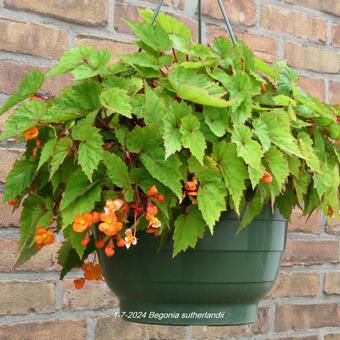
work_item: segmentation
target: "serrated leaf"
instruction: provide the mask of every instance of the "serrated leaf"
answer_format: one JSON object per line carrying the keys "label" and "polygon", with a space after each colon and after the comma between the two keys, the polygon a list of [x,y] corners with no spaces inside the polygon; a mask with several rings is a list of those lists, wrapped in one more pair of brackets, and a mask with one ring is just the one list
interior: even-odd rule
{"label": "serrated leaf", "polygon": [[206,123],[209,127],[212,132],[218,137],[222,137],[226,132],[229,126],[229,123],[228,112],[226,108],[220,108],[205,106],[203,109],[203,113],[205,120]]}
{"label": "serrated leaf", "polygon": [[28,239],[32,239],[34,235],[36,230],[39,226],[48,227],[52,221],[53,215],[53,203],[51,199],[34,194],[30,194],[24,202],[23,204],[23,208],[20,219],[20,240],[19,244],[21,249]]}
{"label": "serrated leaf", "polygon": [[56,138],[52,138],[45,143],[42,149],[38,165],[37,170],[38,170],[52,157],[56,143]]}
{"label": "serrated leaf", "polygon": [[131,183],[128,168],[121,158],[120,158],[115,154],[108,152],[104,152],[104,163],[107,169],[108,175],[112,183],[123,189],[127,190],[127,197],[128,201],[133,200],[133,193],[131,187]]}
{"label": "serrated leaf", "polygon": [[299,156],[297,157],[304,158],[304,157],[299,148],[295,139],[292,134],[290,130],[289,121],[286,120],[288,116],[284,111],[278,114],[268,113],[262,113],[260,119],[267,125],[270,136],[271,142],[283,151],[289,154]]}
{"label": "serrated leaf", "polygon": [[172,43],[169,38],[168,34],[160,27],[145,23],[140,23],[129,21],[127,21],[128,25],[132,28],[134,34],[144,43],[150,47],[154,50],[162,52],[167,51],[172,48]]}
{"label": "serrated leaf", "polygon": [[63,162],[68,154],[73,144],[72,139],[68,137],[65,137],[58,140],[57,140],[53,153],[50,163],[50,177],[51,179],[55,172]]}
{"label": "serrated leaf", "polygon": [[72,137],[76,140],[81,141],[78,148],[78,162],[84,172],[92,182],[92,178],[93,172],[97,169],[99,164],[103,157],[103,139],[99,132],[100,130],[92,126],[85,124],[78,123],[72,130]]}
{"label": "serrated leaf", "polygon": [[250,129],[246,126],[239,125],[241,126],[236,126],[232,135],[232,142],[236,144],[237,152],[238,156],[244,159],[245,163],[249,165],[256,170],[263,173],[263,166],[261,162],[263,155],[263,151],[260,145],[256,141],[252,139],[252,133]]}
{"label": "serrated leaf", "polygon": [[83,190],[81,195],[64,209],[61,212],[63,227],[63,229],[71,224],[75,215],[81,214],[92,211],[94,209],[96,202],[100,201],[101,195],[101,183],[97,181],[97,182],[91,184],[87,187],[81,189]]}
{"label": "serrated leaf", "polygon": [[322,199],[323,195],[334,185],[334,169],[335,165],[328,164],[327,162],[322,162],[321,165],[320,169],[320,173],[315,173],[313,176],[314,183],[314,187],[317,191],[320,199]]}
{"label": "serrated leaf", "polygon": [[179,103],[173,102],[167,110],[163,119],[163,125],[164,131],[163,135],[165,150],[165,159],[176,152],[181,150],[182,145],[181,136],[180,130],[181,120],[184,116],[192,114],[192,108],[188,105],[183,102]]}
{"label": "serrated leaf", "polygon": [[201,164],[203,163],[204,152],[206,148],[206,143],[205,138],[203,134],[200,130],[200,123],[197,117],[193,115],[189,115],[182,118],[180,130],[182,143],[184,147],[188,148],[194,157],[196,157]]}
{"label": "serrated leaf", "polygon": [[165,114],[165,107],[160,97],[158,97],[154,91],[145,83],[145,104],[144,111],[143,116],[144,114],[144,120],[147,125],[155,125],[159,128],[161,128],[163,119]]}
{"label": "serrated leaf", "polygon": [[132,66],[155,69],[153,70],[158,71],[159,71],[161,67],[157,58],[150,54],[137,52],[138,53],[129,54],[121,57],[122,61]]}
{"label": "serrated leaf", "polygon": [[194,248],[199,238],[203,237],[206,224],[199,210],[194,206],[189,206],[184,214],[178,216],[175,222],[175,228],[173,237],[174,243],[174,249],[173,256],[175,257],[179,252],[184,251],[189,247]]}
{"label": "serrated leaf", "polygon": [[238,157],[235,144],[229,143],[223,141],[215,144],[213,151],[213,155],[216,160],[222,174],[226,187],[230,194],[233,201],[236,212],[239,214],[239,209],[244,190],[246,189],[246,180],[248,176],[246,167],[242,159]]}
{"label": "serrated leaf", "polygon": [[297,197],[290,186],[288,186],[287,189],[284,194],[279,196],[277,199],[277,203],[281,213],[283,217],[289,221],[294,207],[298,202]]}
{"label": "serrated leaf", "polygon": [[269,197],[268,192],[259,187],[256,191],[255,195],[247,205],[243,214],[239,229],[238,228],[238,233],[244,229],[247,225],[249,225],[256,216],[260,214],[262,210],[264,205],[267,201]]}
{"label": "serrated leaf", "polygon": [[66,275],[71,269],[81,267],[82,263],[82,261],[77,252],[72,246],[70,242],[71,241],[64,241],[58,252],[58,264],[62,266],[62,269],[60,275],[60,280],[63,280]]}
{"label": "serrated leaf", "polygon": [[15,267],[15,268],[20,266],[22,265],[28,261],[36,254],[40,251],[39,250],[32,241],[32,239],[28,239],[23,246],[21,250],[20,250],[16,260]]}
{"label": "serrated leaf", "polygon": [[154,128],[148,127],[143,128],[137,127],[128,135],[126,143],[128,150],[134,152],[141,152],[140,157],[145,167],[151,175],[174,192],[181,201],[182,197],[182,191],[180,167],[181,163],[178,158],[174,155],[165,160],[165,153],[161,136],[157,132]]}
{"label": "serrated leaf", "polygon": [[45,77],[43,73],[39,71],[30,71],[25,77],[14,94],[11,95],[0,109],[0,115],[1,115],[20,102],[32,96],[39,90],[43,83]]}
{"label": "serrated leaf", "polygon": [[304,132],[300,132],[298,136],[301,151],[304,156],[305,159],[307,164],[313,172],[320,172],[320,161],[317,156],[314,150],[313,143],[312,139],[310,138],[308,134]]}
{"label": "serrated leaf", "polygon": [[288,161],[286,157],[279,149],[275,147],[271,147],[269,151],[265,155],[265,160],[271,173],[273,177],[273,182],[269,185],[272,197],[272,202],[274,202],[275,197],[279,195],[282,190],[285,183],[289,175],[289,166]]}
{"label": "serrated leaf", "polygon": [[262,146],[264,152],[267,152],[269,149],[271,144],[270,133],[268,127],[264,122],[259,119],[254,119],[252,123],[254,129],[254,133],[259,140]]}
{"label": "serrated leaf", "polygon": [[47,75],[48,77],[52,77],[64,74],[74,69],[80,65],[86,59],[94,52],[93,48],[89,46],[80,46],[72,49],[64,53],[57,65],[51,68]]}
{"label": "serrated leaf", "polygon": [[195,158],[191,157],[188,163],[190,172],[194,173],[198,179],[200,184],[197,197],[199,210],[200,210],[204,219],[208,225],[212,234],[216,222],[220,219],[221,212],[226,210],[226,197],[227,193],[223,181],[222,176],[217,167],[216,163],[211,159],[206,157],[204,165],[203,167]]}
{"label": "serrated leaf", "polygon": [[17,196],[21,196],[25,191],[27,189],[31,186],[36,172],[36,168],[37,164],[35,163],[33,159],[24,159],[16,161],[12,169],[7,177],[5,185],[4,192],[3,202],[6,203],[11,199],[15,199]]}
{"label": "serrated leaf", "polygon": [[71,225],[69,226],[63,230],[63,233],[65,237],[70,243],[73,249],[75,249],[78,255],[78,257],[82,259],[86,248],[81,242],[85,237],[87,231],[83,232],[74,232],[72,227]]}
{"label": "serrated leaf", "polygon": [[109,113],[118,113],[129,118],[131,118],[132,107],[131,108],[130,98],[127,93],[127,91],[117,88],[113,88],[103,92],[100,96],[100,100],[102,105],[107,109]]}
{"label": "serrated leaf", "polygon": [[38,125],[38,121],[43,118],[47,110],[47,103],[39,101],[31,101],[21,106],[10,116],[6,122],[5,127],[3,131],[0,135],[0,140],[5,140],[11,137],[17,136],[21,136],[24,131],[33,126]]}

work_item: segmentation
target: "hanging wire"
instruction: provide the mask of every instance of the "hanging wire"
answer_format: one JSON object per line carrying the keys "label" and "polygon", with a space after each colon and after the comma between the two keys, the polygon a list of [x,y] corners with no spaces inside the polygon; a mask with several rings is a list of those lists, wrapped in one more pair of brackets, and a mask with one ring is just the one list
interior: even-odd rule
{"label": "hanging wire", "polygon": [[202,1],[200,0],[198,0],[198,40],[199,44],[202,44]]}
{"label": "hanging wire", "polygon": [[159,0],[159,1],[155,9],[150,23],[151,23],[152,26],[155,22],[160,11],[161,7],[163,4],[164,0]]}
{"label": "hanging wire", "polygon": [[[228,32],[232,42],[235,46],[237,44],[237,40],[233,31],[230,21],[223,3],[222,0],[217,0],[220,9]],[[198,0],[198,41],[201,45],[202,43],[203,30],[202,27],[203,23],[202,22],[202,0]],[[150,23],[151,23],[152,26],[155,22],[162,6],[164,1],[165,0],[159,0],[159,1],[155,9]]]}
{"label": "hanging wire", "polygon": [[222,0],[217,0],[219,6],[224,20],[227,28],[227,30],[230,36],[232,42],[235,46],[237,43],[237,41],[234,33],[230,22],[226,11],[224,6],[222,2]]}

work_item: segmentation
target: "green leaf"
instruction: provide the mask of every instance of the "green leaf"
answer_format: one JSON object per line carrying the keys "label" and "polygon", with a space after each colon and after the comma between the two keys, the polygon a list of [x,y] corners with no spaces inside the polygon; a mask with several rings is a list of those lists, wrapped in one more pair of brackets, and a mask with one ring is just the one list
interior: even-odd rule
{"label": "green leaf", "polygon": [[164,132],[163,136],[165,149],[165,157],[167,158],[171,155],[178,151],[180,151],[182,146],[181,135],[180,131],[181,119],[187,115],[192,115],[192,108],[188,105],[183,102],[179,103],[174,101],[170,106],[166,112],[163,121]]}
{"label": "green leaf", "polygon": [[300,132],[298,136],[301,151],[304,156],[305,159],[307,164],[313,172],[320,172],[320,161],[317,156],[314,150],[313,143],[312,139],[310,138],[308,134],[304,132]]}
{"label": "green leaf", "polygon": [[1,115],[20,102],[32,96],[39,90],[43,83],[45,77],[43,73],[39,71],[32,71],[28,73],[19,86],[19,87],[13,95],[11,95],[0,109],[0,115]]}
{"label": "green leaf", "polygon": [[269,195],[266,191],[259,187],[256,191],[255,195],[252,199],[247,205],[245,210],[243,214],[239,229],[238,228],[238,233],[243,230],[246,226],[250,224],[255,217],[260,214],[263,209],[264,204],[265,204],[268,199]]}
{"label": "green leaf", "polygon": [[59,139],[56,143],[50,163],[50,177],[51,179],[55,172],[63,162],[68,154],[73,144],[72,139],[69,137],[66,137]]}
{"label": "green leaf", "polygon": [[128,25],[132,28],[134,34],[144,43],[153,49],[153,50],[161,52],[170,50],[172,46],[172,43],[169,38],[167,33],[160,27],[145,23],[140,23],[129,21],[127,21]]}
{"label": "green leaf", "polygon": [[77,268],[81,267],[82,263],[82,261],[77,252],[72,246],[70,242],[71,241],[64,241],[61,247],[58,252],[58,264],[62,266],[62,269],[60,275],[60,280],[63,280],[67,273],[71,271],[73,268]]}
{"label": "green leaf", "polygon": [[213,156],[216,160],[222,174],[226,187],[230,194],[232,198],[236,212],[239,214],[239,209],[244,190],[246,189],[246,180],[248,176],[246,167],[242,159],[238,157],[235,144],[229,143],[222,141],[214,145]]}
{"label": "green leaf", "polygon": [[64,74],[76,68],[83,63],[85,59],[89,58],[94,51],[92,47],[88,46],[81,46],[72,49],[68,51],[63,55],[58,64],[51,68],[47,75],[48,77],[52,77]]}
{"label": "green leaf", "polygon": [[250,165],[253,168],[259,172],[264,173],[264,168],[261,162],[263,155],[263,151],[259,143],[252,139],[252,132],[248,127],[244,125],[239,125],[241,126],[236,126],[234,131],[232,134],[232,142],[236,144],[237,152],[238,156],[243,158],[246,164]]}
{"label": "green leaf", "polygon": [[278,197],[277,202],[278,206],[283,217],[289,221],[294,207],[298,202],[296,194],[295,194],[290,186],[289,186],[284,194],[284,195]]}
{"label": "green leaf", "polygon": [[314,183],[314,187],[317,191],[320,199],[322,199],[322,196],[330,189],[331,189],[334,184],[334,169],[335,165],[332,166],[326,162],[322,162],[321,165],[320,169],[320,173],[315,173],[313,176]]}
{"label": "green leaf", "polygon": [[174,249],[173,256],[176,256],[179,252],[184,251],[189,247],[194,248],[199,238],[203,238],[204,232],[206,225],[199,210],[194,206],[189,206],[184,214],[178,216],[175,222],[175,228],[173,237],[174,243]]}
{"label": "green leaf", "polygon": [[15,268],[20,266],[22,265],[31,259],[31,257],[32,257],[39,252],[39,250],[35,245],[32,239],[30,239],[26,241],[21,250],[19,252],[17,259],[16,258]]}
{"label": "green leaf", "polygon": [[259,140],[262,146],[264,152],[267,152],[269,149],[271,144],[270,133],[270,132],[267,125],[260,119],[254,119],[252,123],[254,129],[254,133]]}
{"label": "green leaf", "polygon": [[41,153],[37,170],[39,170],[50,158],[53,155],[56,144],[56,138],[52,138],[45,143],[42,149]]}
{"label": "green leaf", "polygon": [[196,157],[198,161],[202,164],[203,162],[204,152],[206,148],[206,143],[205,138],[203,134],[200,130],[200,123],[197,117],[193,115],[189,115],[182,118],[181,123],[180,131],[182,138],[181,138],[183,146],[190,149],[190,151],[194,157]]}
{"label": "green leaf", "polygon": [[206,106],[203,109],[203,113],[205,120],[206,123],[209,127],[212,132],[218,137],[222,137],[226,132],[229,126],[229,122],[228,113],[227,109],[223,108],[219,108]]}
{"label": "green leaf", "polygon": [[84,172],[88,177],[91,182],[92,178],[93,172],[97,169],[99,164],[103,157],[103,139],[100,133],[98,128],[93,127],[86,124],[78,123],[72,130],[72,137],[76,140],[80,141],[78,152],[78,162]]}
{"label": "green leaf", "polygon": [[163,145],[161,137],[154,128],[148,127],[142,128],[137,126],[128,136],[126,144],[129,151],[134,152],[141,152],[140,158],[142,161],[145,167],[151,175],[174,192],[181,201],[182,197],[182,188],[181,181],[182,177],[180,171],[181,163],[178,158],[174,155],[165,160],[165,151],[162,145]]}
{"label": "green leaf", "polygon": [[212,160],[206,157],[204,165],[203,167],[196,159],[191,157],[189,160],[189,169],[198,179],[200,184],[197,197],[199,210],[200,210],[204,219],[208,225],[212,234],[216,222],[220,219],[221,212],[226,210],[226,197],[227,193],[223,182],[222,176],[217,167],[216,163]]}
{"label": "green leaf", "polygon": [[122,60],[126,63],[132,66],[137,66],[137,70],[139,67],[155,69],[153,70],[159,71],[161,67],[157,58],[152,55],[146,53],[136,52],[138,53],[129,54],[121,57]]}
{"label": "green leaf", "polygon": [[225,94],[225,90],[221,87],[216,84],[208,75],[199,73],[195,70],[187,69],[178,67],[170,72],[168,76],[171,85],[174,89],[179,97],[186,100],[196,103],[204,105],[223,108],[231,105],[232,103],[220,98]]}
{"label": "green leaf", "polygon": [[145,99],[144,116],[144,120],[147,125],[156,125],[159,129],[162,125],[162,123],[165,113],[165,108],[163,103],[160,97],[158,97],[152,89],[145,82]]}
{"label": "green leaf", "polygon": [[110,113],[118,113],[129,118],[131,118],[132,107],[131,105],[130,98],[127,93],[127,91],[117,88],[113,88],[105,91],[100,95],[100,99],[101,103],[109,112]]}
{"label": "green leaf", "polygon": [[39,101],[31,101],[21,106],[10,116],[6,122],[5,127],[3,131],[0,135],[0,140],[5,140],[12,137],[17,136],[21,136],[24,131],[33,126],[38,125],[38,121],[43,118],[47,110],[47,103]]}
{"label": "green leaf", "polygon": [[6,180],[4,191],[3,203],[7,203],[10,199],[14,199],[18,196],[21,196],[25,191],[27,189],[31,186],[36,172],[36,163],[31,159],[25,160],[27,159],[24,159],[16,161]]}
{"label": "green leaf", "polygon": [[273,182],[269,185],[272,196],[272,200],[274,203],[274,198],[279,195],[282,190],[287,179],[289,175],[289,166],[288,161],[286,157],[279,149],[275,147],[271,147],[269,151],[265,155],[265,160],[271,173],[273,177]]}
{"label": "green leaf", "polygon": [[133,200],[133,192],[131,188],[131,183],[128,168],[124,161],[115,154],[108,152],[104,152],[104,163],[107,169],[108,175],[113,184],[118,186],[123,189],[127,190],[128,196],[128,201]]}
{"label": "green leaf", "polygon": [[72,227],[71,225],[66,228],[63,231],[65,238],[71,243],[72,249],[73,247],[76,251],[78,255],[78,257],[82,259],[83,258],[86,247],[82,245],[81,241],[83,240],[86,234],[86,232],[78,233],[80,232],[74,232]]}
{"label": "green leaf", "polygon": [[299,148],[296,141],[291,132],[290,129],[288,117],[289,117],[285,111],[275,112],[262,113],[260,119],[265,125],[266,123],[270,136],[271,142],[283,151],[289,154],[304,158],[304,157]]}
{"label": "green leaf", "polygon": [[23,208],[20,219],[20,240],[19,245],[21,249],[29,239],[33,239],[36,229],[41,226],[45,227],[49,226],[53,218],[53,202],[50,198],[42,197],[38,195],[34,194],[30,194],[24,202],[23,204]]}
{"label": "green leaf", "polygon": [[83,187],[79,188],[79,192],[81,192],[81,195],[64,209],[61,212],[62,220],[63,224],[63,228],[65,228],[71,224],[75,215],[82,214],[93,210],[96,202],[100,201],[101,195],[101,183],[97,181],[88,185],[87,187]]}

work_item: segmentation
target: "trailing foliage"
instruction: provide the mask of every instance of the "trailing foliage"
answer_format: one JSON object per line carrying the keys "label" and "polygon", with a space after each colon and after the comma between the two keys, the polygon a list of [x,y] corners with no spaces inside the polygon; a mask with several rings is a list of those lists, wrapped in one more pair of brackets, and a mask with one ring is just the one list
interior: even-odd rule
{"label": "trailing foliage", "polygon": [[[0,111],[4,113],[15,106],[0,139],[15,138],[19,141],[27,139],[27,149],[22,159],[16,162],[6,181],[4,200],[17,207],[22,202],[23,206],[19,264],[30,258],[39,249],[53,240],[49,231],[62,232],[66,240],[59,254],[59,261],[63,268],[62,277],[73,267],[80,266],[96,246],[91,227],[99,227],[96,248],[104,247],[108,257],[114,254],[114,244],[130,246],[137,242],[135,235],[137,229],[160,235],[173,235],[174,255],[196,245],[208,226],[212,234],[216,222],[224,211],[233,210],[241,217],[241,229],[247,226],[266,204],[277,206],[288,220],[295,205],[301,207],[307,216],[320,207],[329,219],[338,213],[340,108],[324,104],[299,89],[297,76],[283,61],[269,65],[256,58],[242,42],[235,46],[223,37],[215,39],[210,47],[192,44],[189,28],[161,13],[154,26],[150,25],[151,12],[141,11],[144,23],[128,22],[138,39],[136,52],[122,57],[119,62],[111,64],[111,52],[95,50],[87,46],[72,49],[45,75],[37,71],[29,73],[13,96],[9,98]],[[73,84],[57,97],[43,98],[38,92],[45,78],[66,74],[73,74]],[[97,275],[94,267],[86,267],[86,275]],[[125,232],[125,241],[120,235]]]}

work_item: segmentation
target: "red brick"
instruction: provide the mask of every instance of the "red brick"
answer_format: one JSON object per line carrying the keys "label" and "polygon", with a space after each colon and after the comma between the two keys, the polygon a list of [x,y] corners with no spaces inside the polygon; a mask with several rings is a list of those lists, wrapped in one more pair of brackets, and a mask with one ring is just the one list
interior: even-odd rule
{"label": "red brick", "polygon": [[329,84],[329,91],[330,103],[335,104],[340,104],[340,82],[335,82],[331,81]]}
{"label": "red brick", "polygon": [[0,51],[19,53],[43,57],[50,59],[58,59],[68,48],[68,37],[66,32],[60,29],[45,25],[36,24],[25,22],[4,19],[0,19],[0,30],[1,34],[0,41]]}
{"label": "red brick", "polygon": [[87,340],[87,328],[85,320],[74,320],[65,320],[44,322],[40,322],[0,325],[1,340],[47,340],[45,339],[54,340],[68,339],[71,340]]}
{"label": "red brick", "polygon": [[[227,11],[231,21],[233,23],[241,24],[249,26],[254,25],[256,20],[256,4],[254,0],[240,0],[236,1],[230,0],[223,0],[224,5]],[[222,19],[222,15],[219,7],[217,1],[206,1],[203,6],[203,14],[213,17],[213,18]]]}
{"label": "red brick", "polygon": [[106,26],[108,19],[109,9],[108,0],[98,0],[94,1],[82,0],[63,0],[65,1],[55,0],[44,1],[36,0],[5,0],[4,3],[5,8],[35,12],[43,15],[50,16],[63,20],[92,25]]}
{"label": "red brick", "polygon": [[[272,62],[277,60],[278,43],[276,39],[269,37],[251,33],[247,32],[236,32],[238,38],[246,43],[249,48],[251,48],[256,56],[268,62]],[[210,25],[207,28],[207,41],[210,42],[215,38],[221,36],[227,37],[227,32],[223,29],[219,27]]]}
{"label": "red brick", "polygon": [[[48,69],[25,63],[20,63],[12,61],[0,61],[0,92],[7,94],[11,94],[15,91],[22,80],[27,73],[33,70],[39,70],[45,73]],[[48,96],[59,95],[63,88],[71,85],[71,75],[66,75],[64,76],[47,78],[41,90]]]}
{"label": "red brick", "polygon": [[81,35],[76,38],[76,45],[79,46],[84,45],[88,45],[92,46],[97,49],[107,49],[112,51],[113,55],[112,62],[117,62],[120,56],[125,54],[137,52],[138,48],[135,44],[123,42],[107,39],[100,39],[96,37],[84,36]]}
{"label": "red brick", "polygon": [[[320,338],[316,335],[312,335],[310,336],[305,336],[283,337],[276,338],[274,339],[281,340],[317,340]],[[272,339],[268,339],[266,340],[270,340]]]}
{"label": "red brick", "polygon": [[316,97],[322,101],[326,100],[325,99],[325,83],[323,79],[316,78],[307,76],[300,76],[299,84],[301,88],[313,96]]}
{"label": "red brick", "polygon": [[53,244],[45,247],[37,254],[32,257],[28,262],[21,266],[16,268],[14,267],[17,258],[18,246],[18,242],[15,240],[0,240],[0,272],[4,272],[25,271],[25,272],[52,271],[59,270],[60,266],[57,263],[57,252],[60,246],[59,241]]}
{"label": "red brick", "polygon": [[292,297],[296,296],[298,297],[317,296],[319,292],[320,286],[319,274],[312,272],[291,272],[289,273],[280,273],[278,278],[273,287],[267,296],[267,298],[273,298]]}
{"label": "red brick", "polygon": [[95,281],[91,282],[86,282],[84,288],[80,290],[75,290],[73,280],[67,280],[63,282],[63,310],[85,310],[105,308],[118,308],[119,304],[117,297],[110,291],[108,287],[104,281],[99,282]]}
{"label": "red brick", "polygon": [[332,45],[336,47],[340,47],[340,24],[333,24],[332,29]]}
{"label": "red brick", "polygon": [[332,73],[336,74],[340,72],[340,53],[333,50],[323,48],[302,46],[298,44],[287,42],[285,45],[285,57],[287,60],[289,65],[297,68],[310,70],[323,73]]}
{"label": "red brick", "polygon": [[336,333],[338,334],[328,334],[324,336],[324,340],[340,340],[340,333]]}
{"label": "red brick", "polygon": [[335,15],[340,16],[340,2],[337,0],[285,0],[285,2],[298,5],[301,6],[307,7],[318,10]]}
{"label": "red brick", "polygon": [[306,38],[313,41],[325,43],[327,40],[327,22],[322,19],[304,14],[305,13],[292,11],[268,5],[263,5],[261,15],[261,26],[266,29],[273,31],[280,34],[284,33],[290,35],[294,35],[299,37]]}
{"label": "red brick", "polygon": [[47,313],[55,311],[55,303],[56,299],[55,294],[55,282],[43,280],[35,281],[23,281],[0,281],[0,294],[1,298],[0,309],[0,315],[4,315],[27,314],[31,312],[38,313]]}
{"label": "red brick", "polygon": [[340,295],[340,271],[330,271],[325,273],[324,292],[328,295],[333,295],[331,294]]}
{"label": "red brick", "polygon": [[128,322],[118,317],[106,317],[102,318],[98,318],[97,321],[95,331],[95,340],[143,340],[177,340],[186,338],[186,331],[185,327],[170,326],[162,325],[157,325],[134,323]]}
{"label": "red brick", "polygon": [[289,231],[294,232],[299,232],[308,233],[319,234],[320,232],[320,227],[322,223],[323,225],[322,219],[322,215],[320,211],[314,212],[308,219],[308,216],[302,216],[302,212],[299,208],[295,208],[292,213],[291,219],[289,225]]}
{"label": "red brick", "polygon": [[233,326],[227,326],[223,327],[215,326],[193,326],[193,339],[198,340],[206,340],[227,339],[238,336],[243,337],[251,337],[260,334],[267,334],[269,327],[269,313],[268,309],[264,308],[260,308],[258,311],[258,318],[257,322],[253,324]]}
{"label": "red brick", "polygon": [[0,157],[1,161],[0,172],[0,182],[5,182],[7,176],[16,160],[17,160],[21,157],[22,151],[14,149],[10,149],[2,148],[0,146]]}
{"label": "red brick", "polygon": [[339,242],[334,240],[304,241],[306,240],[288,240],[282,266],[301,265],[307,265],[327,263],[339,263]]}
{"label": "red brick", "polygon": [[320,304],[296,305],[280,305],[276,307],[275,318],[275,331],[280,331],[318,328],[325,327],[338,327],[340,323],[340,304],[332,303],[322,303]]}

